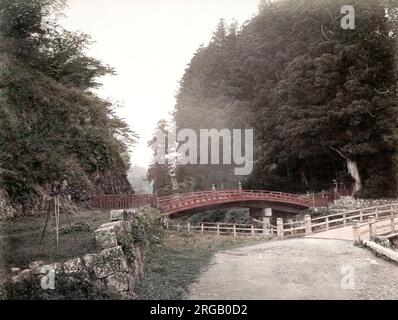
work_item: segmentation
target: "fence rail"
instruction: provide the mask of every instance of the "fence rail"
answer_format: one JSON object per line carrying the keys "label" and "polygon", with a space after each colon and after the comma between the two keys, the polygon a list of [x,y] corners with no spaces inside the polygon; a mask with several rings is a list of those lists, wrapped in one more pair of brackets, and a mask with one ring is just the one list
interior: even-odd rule
{"label": "fence rail", "polygon": [[165,229],[179,232],[198,233],[204,234],[227,235],[231,235],[235,237],[240,236],[258,236],[272,238],[276,235],[276,227],[271,225],[267,225],[259,228],[254,225],[246,224],[239,224],[217,223],[205,223],[194,225],[196,224],[184,223],[169,223],[169,222],[165,224]]}
{"label": "fence rail", "polygon": [[156,207],[156,198],[154,194],[126,194],[124,195],[98,195],[94,197],[91,201],[91,206],[95,208],[106,210],[114,210],[125,209],[138,208],[148,206]]}
{"label": "fence rail", "polygon": [[346,211],[342,212],[319,217],[312,218],[310,215],[305,215],[303,220],[291,222],[284,222],[282,218],[278,218],[276,226],[278,239],[282,239],[286,237],[297,237],[330,230],[335,228],[339,228],[351,225],[357,222],[361,225],[368,225],[370,220],[374,218],[377,221],[386,221],[398,214],[398,202],[384,205]]}
{"label": "fence rail", "polygon": [[353,234],[354,242],[357,244],[361,243],[364,240],[369,239],[376,236],[381,236],[390,234],[396,232],[398,229],[398,212],[393,212],[392,214],[386,217],[381,217],[377,218],[374,216],[370,216],[367,222],[362,222],[355,220],[353,223]]}

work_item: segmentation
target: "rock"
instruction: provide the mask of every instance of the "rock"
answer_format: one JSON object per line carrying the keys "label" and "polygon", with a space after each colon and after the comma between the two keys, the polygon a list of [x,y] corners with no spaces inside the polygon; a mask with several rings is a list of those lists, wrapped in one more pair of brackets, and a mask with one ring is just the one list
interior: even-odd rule
{"label": "rock", "polygon": [[105,284],[108,290],[118,293],[128,291],[130,288],[130,277],[127,273],[121,272],[117,273],[116,273],[109,276],[105,279]]}
{"label": "rock", "polygon": [[46,264],[42,261],[36,261],[29,264],[29,268],[31,269],[33,274],[36,275],[42,274],[46,274],[46,273],[43,268],[45,265]]}
{"label": "rock", "polygon": [[55,274],[60,274],[64,272],[63,266],[62,263],[53,263],[44,266],[44,270],[48,271],[53,270],[55,271]]}
{"label": "rock", "polygon": [[104,250],[98,254],[89,254],[84,256],[83,259],[88,271],[93,274],[96,279],[102,279],[112,274],[123,272],[129,272],[128,264],[121,247],[115,247],[113,248]]}
{"label": "rock", "polygon": [[114,272],[106,263],[106,262],[101,254],[88,254],[83,257],[84,262],[88,271],[91,272],[96,279],[101,279],[113,273]]}
{"label": "rock", "polygon": [[110,215],[110,220],[113,221],[119,221],[124,220],[124,213],[123,215],[124,210],[111,210]]}
{"label": "rock", "polygon": [[95,232],[95,236],[97,244],[97,245],[100,249],[104,249],[111,248],[117,246],[117,238],[115,230],[114,232],[114,227],[107,227],[105,228],[101,228],[96,230]]}
{"label": "rock", "polygon": [[34,273],[30,270],[32,269],[26,269],[22,271],[17,275],[11,278],[11,282],[14,283],[21,282],[25,280],[30,280],[32,278],[33,274]]}
{"label": "rock", "polygon": [[63,263],[63,270],[67,275],[74,274],[78,274],[87,275],[87,271],[81,259],[80,258],[76,258],[67,261]]}
{"label": "rock", "polygon": [[22,270],[19,268],[11,268],[11,272],[14,273],[19,272]]}
{"label": "rock", "polygon": [[133,247],[133,251],[134,259],[132,267],[131,265],[132,272],[134,279],[138,279],[142,278],[144,271],[143,273],[144,265],[144,259],[142,249],[139,247]]}
{"label": "rock", "polygon": [[107,224],[102,224],[99,228],[99,229],[110,228],[117,233],[118,233],[124,230],[124,221],[114,221],[116,222],[105,223]]}
{"label": "rock", "polygon": [[137,209],[128,209],[123,212],[123,217],[125,221],[130,221],[134,219],[134,218],[137,214]]}
{"label": "rock", "polygon": [[105,250],[102,251],[101,254],[107,266],[114,272],[128,272],[129,270],[126,258],[120,246],[114,248]]}

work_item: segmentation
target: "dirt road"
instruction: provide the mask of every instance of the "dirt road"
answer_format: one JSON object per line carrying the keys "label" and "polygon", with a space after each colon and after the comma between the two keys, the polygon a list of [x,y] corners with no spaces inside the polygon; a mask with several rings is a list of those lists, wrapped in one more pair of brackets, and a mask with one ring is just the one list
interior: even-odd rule
{"label": "dirt road", "polygon": [[224,251],[216,254],[208,268],[202,274],[196,283],[191,286],[188,299],[334,299],[398,299],[398,266],[374,255],[366,249],[355,247],[352,242],[340,240],[310,239],[296,239],[283,241],[272,241],[257,245],[231,250]]}

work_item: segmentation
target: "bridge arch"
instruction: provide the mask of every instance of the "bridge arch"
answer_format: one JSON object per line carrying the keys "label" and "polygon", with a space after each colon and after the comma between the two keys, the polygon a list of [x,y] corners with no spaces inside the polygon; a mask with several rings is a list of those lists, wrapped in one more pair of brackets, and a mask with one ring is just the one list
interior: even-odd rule
{"label": "bridge arch", "polygon": [[312,200],[308,197],[280,192],[260,190],[225,190],[221,191],[209,191],[189,193],[158,198],[158,205],[171,217],[210,209],[232,207],[257,208],[271,208],[275,211],[296,214],[300,213],[312,206]]}

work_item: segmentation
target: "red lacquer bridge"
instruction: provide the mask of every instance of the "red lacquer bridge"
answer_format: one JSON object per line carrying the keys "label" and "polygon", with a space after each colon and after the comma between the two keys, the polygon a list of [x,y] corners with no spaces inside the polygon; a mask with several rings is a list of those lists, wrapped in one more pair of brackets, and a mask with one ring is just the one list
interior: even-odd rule
{"label": "red lacquer bridge", "polygon": [[157,197],[152,194],[109,195],[103,196],[95,196],[92,202],[92,206],[101,209],[127,209],[136,207],[149,206],[161,208],[170,216],[181,214],[187,214],[210,209],[234,207],[240,207],[253,209],[270,208],[278,212],[297,214],[302,212],[310,207],[325,207],[331,199],[326,195],[319,195],[305,196],[273,191],[257,190],[224,190],[222,191],[207,191],[190,193],[161,197]]}

